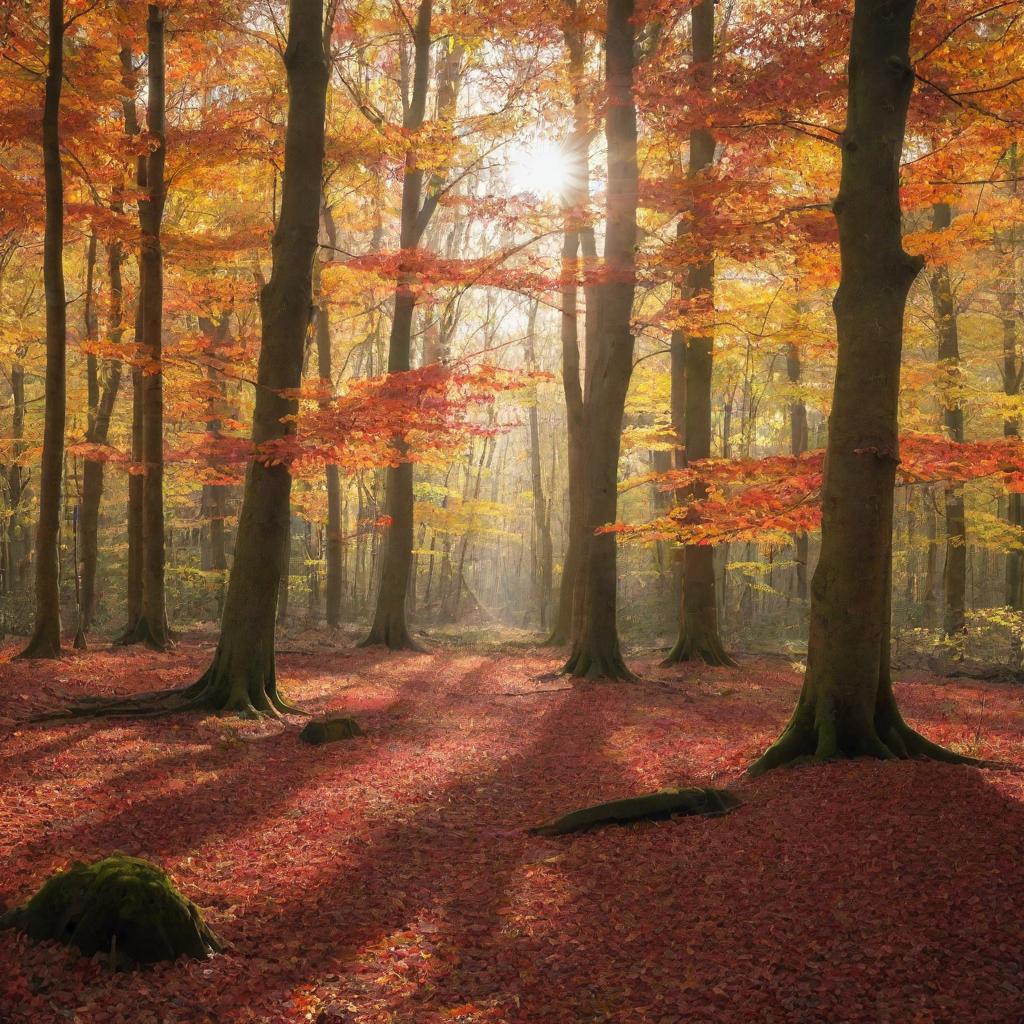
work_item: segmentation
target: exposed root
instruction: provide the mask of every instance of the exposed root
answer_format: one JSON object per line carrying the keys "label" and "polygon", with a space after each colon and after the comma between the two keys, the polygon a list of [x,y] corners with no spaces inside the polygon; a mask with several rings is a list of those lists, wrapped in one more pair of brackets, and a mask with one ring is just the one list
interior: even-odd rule
{"label": "exposed root", "polygon": [[683,663],[698,661],[713,667],[737,667],[737,662],[727,652],[717,634],[695,634],[684,628],[672,649],[662,662],[662,666],[668,667]]}
{"label": "exposed root", "polygon": [[62,652],[59,629],[45,627],[36,629],[25,648],[15,656],[15,660],[39,660],[58,659],[62,657]]}
{"label": "exposed root", "polygon": [[383,646],[390,650],[397,651],[410,651],[416,653],[428,653],[426,648],[412,638],[404,619],[390,618],[383,623],[375,623],[367,637],[357,645],[361,648]]}
{"label": "exposed root", "polygon": [[267,679],[260,675],[232,674],[219,666],[219,655],[204,675],[190,686],[146,692],[128,697],[83,697],[60,711],[34,716],[30,721],[37,722],[99,718],[150,718],[192,711],[200,711],[251,718],[278,718],[287,714],[305,714],[279,693],[273,671]]}
{"label": "exposed root", "polygon": [[132,646],[141,644],[149,649],[162,652],[172,649],[175,645],[172,635],[166,626],[161,630],[152,629],[146,618],[141,617],[126,628],[117,638],[112,641],[112,646]]}
{"label": "exposed root", "polygon": [[740,800],[729,791],[710,788],[665,789],[638,797],[608,802],[576,810],[530,830],[534,834],[553,836],[583,831],[606,825],[619,825],[641,820],[666,820],[672,817],[685,815],[722,816],[740,805]]}
{"label": "exposed root", "polygon": [[776,768],[805,761],[821,762],[860,757],[870,757],[882,760],[897,760],[920,759],[983,767],[998,767],[993,763],[954,752],[926,739],[904,722],[898,715],[865,734],[838,739],[835,726],[820,727],[799,711],[776,742],[748,768],[748,774],[756,777]]}
{"label": "exposed root", "polygon": [[640,678],[627,667],[618,649],[608,652],[597,652],[588,650],[581,646],[577,646],[563,666],[560,673],[574,677],[592,680],[601,679],[615,681],[638,682]]}

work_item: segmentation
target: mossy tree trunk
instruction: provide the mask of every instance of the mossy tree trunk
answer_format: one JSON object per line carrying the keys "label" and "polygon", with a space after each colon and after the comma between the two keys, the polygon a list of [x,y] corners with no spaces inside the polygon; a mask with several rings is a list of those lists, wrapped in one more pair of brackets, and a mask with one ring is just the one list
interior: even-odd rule
{"label": "mossy tree trunk", "polygon": [[598,290],[596,308],[588,308],[588,360],[585,385],[584,434],[587,444],[584,465],[584,479],[586,540],[582,556],[577,622],[571,654],[563,670],[576,677],[634,679],[621,656],[617,626],[617,545],[615,533],[593,534],[596,528],[616,521],[618,465],[625,400],[633,367],[634,339],[630,325],[635,288],[635,254],[638,194],[637,127],[633,86],[635,26],[633,0],[608,0],[606,36],[606,128],[608,172],[605,279]]}
{"label": "mossy tree trunk", "polygon": [[882,758],[921,756],[961,760],[921,737],[904,723],[897,707],[890,682],[889,649],[893,497],[898,454],[898,394],[906,296],[924,261],[903,251],[898,173],[914,73],[908,51],[915,0],[856,0],[850,48],[848,122],[841,137],[842,167],[840,190],[833,207],[839,230],[841,281],[833,303],[838,329],[838,361],[826,456],[821,554],[812,582],[808,667],[796,711],[781,737],[750,769],[756,774],[805,756],[825,759],[866,755]]}
{"label": "mossy tree trunk", "polygon": [[[676,643],[665,660],[668,665],[695,660],[718,666],[735,664],[723,647],[719,632],[713,547],[693,544],[685,546],[682,573],[682,602],[679,634]],[[686,335],[685,356],[679,367],[685,374],[684,422],[686,462],[711,457],[713,337],[709,328],[698,335]],[[693,43],[693,63],[691,76],[695,87],[701,94],[710,95],[712,87],[715,25],[713,0],[702,0],[691,8],[691,32]],[[706,224],[696,221],[689,225],[689,236],[702,247],[699,260],[687,270],[685,297],[696,308],[713,308],[715,267],[713,243]],[[690,132],[688,177],[697,181],[714,164],[715,138],[708,129],[701,127]],[[688,497],[698,500],[706,496],[706,488],[698,482]]]}
{"label": "mossy tree trunk", "polygon": [[35,617],[33,633],[20,658],[57,658],[61,653],[60,580],[59,536],[66,405],[66,300],[63,264],[63,237],[64,197],[60,145],[60,107],[63,76],[63,48],[65,29],[63,0],[49,0],[48,21],[48,61],[45,81],[42,126],[45,214],[43,266],[45,300],[46,348],[44,432],[39,481],[39,516],[36,534]]}

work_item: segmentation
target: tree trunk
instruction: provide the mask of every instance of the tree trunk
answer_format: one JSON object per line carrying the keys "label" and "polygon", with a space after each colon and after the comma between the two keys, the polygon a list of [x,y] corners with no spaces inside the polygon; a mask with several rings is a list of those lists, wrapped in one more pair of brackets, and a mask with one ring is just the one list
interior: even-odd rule
{"label": "tree trunk", "polygon": [[916,0],[856,0],[850,48],[848,121],[841,138],[842,170],[839,194],[833,205],[839,229],[841,280],[833,304],[838,330],[838,360],[826,455],[821,553],[812,583],[808,664],[803,689],[792,719],[780,738],[750,769],[756,774],[805,756],[825,759],[865,755],[886,758],[920,755],[960,760],[922,737],[904,724],[889,681],[893,500],[898,453],[898,397],[904,314],[907,294],[924,261],[903,251],[898,172],[914,75],[907,49]]}
{"label": "tree trunk", "polygon": [[[343,554],[343,531],[341,511],[341,477],[338,465],[329,463],[325,468],[325,476],[327,496],[327,512],[325,557],[326,565],[325,602],[326,622],[329,627],[336,628],[341,625],[343,586],[342,560]],[[322,387],[333,389],[331,339],[329,315],[322,292],[318,300],[316,330],[318,369]],[[324,201],[323,218],[328,243],[336,248],[337,235],[331,210]]]}
{"label": "tree trunk", "polygon": [[[373,622],[362,646],[383,645],[391,649],[418,649],[408,630],[406,603],[412,567],[414,515],[413,466],[408,461],[387,469],[386,512],[392,519],[386,536],[384,556]],[[431,34],[432,0],[420,0],[414,32],[415,53],[412,98],[402,126],[412,135],[423,125],[429,80]],[[397,285],[389,346],[388,373],[408,372],[411,366],[411,335],[416,298],[411,274],[403,274]],[[410,146],[406,156],[401,209],[401,249],[415,249],[421,236],[423,176],[414,147]]]}
{"label": "tree trunk", "polygon": [[[281,393],[300,386],[305,335],[312,315],[312,271],[318,237],[327,85],[329,74],[323,0],[290,0],[289,37],[283,60],[287,71],[289,99],[281,209],[273,241],[272,273],[260,296],[262,335],[252,437],[255,446],[291,437],[295,424],[281,419],[297,413],[298,401]],[[275,617],[282,562],[289,530],[291,477],[287,463],[270,464],[255,458],[248,468],[218,648],[208,671],[188,692],[191,703],[221,711],[274,715],[289,708],[278,692],[274,648]]]}
{"label": "tree trunk", "polygon": [[66,408],[66,301],[63,262],[63,229],[64,199],[60,147],[60,105],[63,76],[64,0],[49,0],[48,31],[48,57],[42,122],[45,204],[44,258],[43,264],[46,317],[46,351],[44,431],[39,490],[39,516],[36,534],[35,611],[34,631],[20,658],[55,658],[61,655],[60,582],[59,536]]}
{"label": "tree trunk", "polygon": [[[531,443],[531,480],[534,514],[534,564],[533,587],[535,604],[541,630],[547,629],[553,571],[553,550],[549,514],[544,494],[541,463],[541,447],[537,403],[533,402],[529,410],[529,423]],[[526,342],[526,357],[530,370],[537,370],[535,346],[535,328],[538,305],[535,301],[531,307]]]}
{"label": "tree trunk", "polygon": [[143,351],[147,364],[141,380],[143,481],[142,614],[133,639],[153,649],[164,650],[170,645],[166,616],[164,581],[165,557],[163,490],[163,397],[162,348],[163,268],[161,225],[166,194],[165,171],[165,10],[154,4],[149,4],[147,20],[148,87],[147,110],[147,130],[154,144],[147,157],[146,192],[139,202],[140,248],[143,287],[140,295]]}
{"label": "tree trunk", "polygon": [[[585,61],[583,36],[576,27],[567,27],[564,31],[573,85],[574,127],[567,146],[572,176],[565,196],[566,220],[562,250],[561,330],[562,378],[566,409],[568,514],[566,532],[566,548],[555,617],[548,643],[558,645],[568,643],[572,638],[576,589],[585,539],[583,476],[584,449],[584,397],[581,383],[578,320],[577,259],[584,233],[593,252],[593,229],[578,223],[588,198],[589,180],[589,109],[582,83]],[[573,14],[576,9],[575,0],[567,0],[567,6]]]}
{"label": "tree trunk", "polygon": [[[808,426],[806,405],[802,397],[796,396],[790,405],[791,453],[796,457],[808,450]],[[800,532],[794,538],[795,561],[796,595],[800,601],[807,601],[807,580],[809,540],[807,532]],[[792,386],[800,386],[802,369],[799,347],[791,344],[787,350],[787,375]]]}
{"label": "tree trunk", "polygon": [[[684,551],[682,607],[678,640],[664,662],[668,665],[695,660],[718,666],[735,664],[726,652],[719,636],[713,546],[688,544]],[[711,457],[711,401],[713,354],[713,337],[707,334],[702,336],[687,335],[685,354],[685,462]],[[714,0],[702,0],[691,8],[691,27],[693,43],[692,77],[698,90],[708,96],[711,90],[714,49]],[[713,306],[715,263],[706,226],[694,222],[689,233],[695,242],[699,239],[707,246],[699,261],[687,270],[686,293],[690,303]],[[705,127],[691,130],[689,144],[689,178],[695,179],[712,166],[715,152],[715,138]],[[706,487],[699,483],[693,487],[690,497],[699,501],[707,495]]]}
{"label": "tree trunk", "polygon": [[594,534],[596,528],[616,521],[618,464],[625,400],[632,371],[634,344],[631,323],[635,286],[635,256],[638,192],[636,107],[633,92],[634,48],[634,0],[609,0],[606,35],[606,127],[608,171],[605,279],[595,309],[588,308],[588,332],[593,324],[592,359],[589,347],[584,414],[584,436],[588,443],[584,464],[584,476],[586,544],[583,552],[578,623],[573,640],[573,650],[563,669],[575,677],[633,679],[621,656],[616,619],[617,593],[617,545],[615,533]]}
{"label": "tree trunk", "polygon": [[[938,341],[938,358],[941,370],[945,372],[947,391],[943,398],[942,422],[945,431],[952,442],[964,442],[964,417],[956,387],[959,382],[960,356],[957,312],[948,267],[940,264],[930,275],[930,284]],[[961,483],[945,486],[946,551],[943,578],[944,602],[943,630],[946,638],[962,638],[966,627],[965,615],[966,597],[967,557],[964,493]],[[933,208],[932,230],[940,231],[950,227],[951,209],[948,203],[936,203]]]}
{"label": "tree trunk", "polygon": [[[1012,227],[1006,240],[1006,251],[1003,255],[1005,271],[999,284],[998,297],[1002,327],[1003,357],[1002,377],[1004,393],[1011,397],[1019,396],[1024,370],[1018,357],[1017,300],[1017,245],[1016,228]],[[1005,604],[1016,611],[1024,611],[1024,552],[1019,543],[1006,554]],[[1024,529],[1024,495],[1011,492],[1008,496],[1007,519],[1010,526],[1018,531]],[[1020,166],[1017,147],[1015,142],[1009,150],[1007,176],[1012,183],[1011,190],[1016,196]],[[1004,423],[1004,437],[1018,437],[1021,430],[1018,417],[1007,417]]]}
{"label": "tree trunk", "polygon": [[[81,618],[78,629],[84,640],[92,626],[96,609],[96,586],[99,515],[104,483],[104,461],[85,459],[83,471],[81,526]],[[87,441],[104,446],[108,440],[110,423],[121,380],[122,369],[119,361],[104,362],[105,371],[101,384],[99,359],[89,354],[87,367],[90,408]],[[108,313],[108,334],[112,344],[119,344],[123,335],[123,287],[121,271],[124,247],[116,240],[107,247],[110,302]]]}

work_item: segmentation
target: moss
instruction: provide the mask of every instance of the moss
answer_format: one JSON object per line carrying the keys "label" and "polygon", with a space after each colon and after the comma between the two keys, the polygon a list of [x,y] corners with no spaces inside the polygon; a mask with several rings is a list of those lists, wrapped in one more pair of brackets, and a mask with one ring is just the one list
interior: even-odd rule
{"label": "moss", "polygon": [[118,968],[186,957],[201,959],[223,948],[222,943],[204,922],[198,908],[179,892],[166,872],[148,861],[118,853],[89,864],[78,862],[51,877],[28,902],[0,917],[0,927],[16,927],[34,940],[53,940],[76,946],[83,954],[108,953]]}
{"label": "moss", "polygon": [[666,789],[638,797],[604,803],[577,810],[532,829],[536,835],[559,835],[582,831],[606,825],[619,825],[641,820],[665,820],[675,816],[688,815],[717,816],[725,814],[739,806],[740,801],[734,794],[726,790],[698,788]]}
{"label": "moss", "polygon": [[363,734],[361,729],[355,719],[345,716],[319,718],[310,722],[300,732],[300,739],[311,745],[319,745],[359,736]]}

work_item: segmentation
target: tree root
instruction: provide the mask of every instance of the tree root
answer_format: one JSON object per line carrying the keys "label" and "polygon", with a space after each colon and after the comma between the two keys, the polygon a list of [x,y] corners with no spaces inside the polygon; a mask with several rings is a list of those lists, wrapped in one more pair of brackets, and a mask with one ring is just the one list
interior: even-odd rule
{"label": "tree root", "polygon": [[642,820],[666,820],[676,816],[720,816],[728,813],[740,805],[740,801],[731,791],[708,788],[667,789],[638,797],[602,803],[574,811],[529,830],[534,834],[550,836],[569,834],[607,825],[620,825]]}
{"label": "tree root", "polygon": [[82,697],[65,709],[32,717],[29,721],[38,722],[100,718],[151,718],[192,711],[204,711],[219,714],[233,714],[245,718],[278,718],[286,714],[306,714],[280,695],[273,677],[259,686],[249,685],[249,679],[241,675],[235,676],[219,668],[218,657],[199,680],[188,686],[147,692],[127,697]]}
{"label": "tree root", "polygon": [[382,625],[374,624],[368,636],[356,646],[363,648],[382,646],[394,651],[406,650],[416,653],[429,653],[426,648],[413,639],[405,623],[390,620]]}
{"label": "tree root", "polygon": [[141,617],[133,623],[128,625],[122,633],[112,641],[112,646],[132,646],[141,644],[149,649],[162,652],[172,649],[175,645],[171,632],[166,626],[160,631],[152,629],[147,619]]}
{"label": "tree root", "polygon": [[592,652],[578,646],[572,653],[561,669],[561,674],[592,680],[602,679],[613,681],[638,682],[640,678],[627,667],[618,649],[611,652]]}
{"label": "tree root", "polygon": [[729,655],[717,635],[696,635],[684,629],[669,653],[661,663],[663,667],[670,667],[682,663],[698,661],[713,667],[736,667],[738,663]]}
{"label": "tree root", "polygon": [[798,712],[779,738],[746,772],[753,778],[779,767],[807,761],[823,762],[861,757],[870,757],[882,760],[901,760],[918,759],[981,767],[999,767],[995,763],[956,753],[928,740],[905,723],[898,715],[883,726],[860,736],[839,741],[834,726],[821,727]]}

